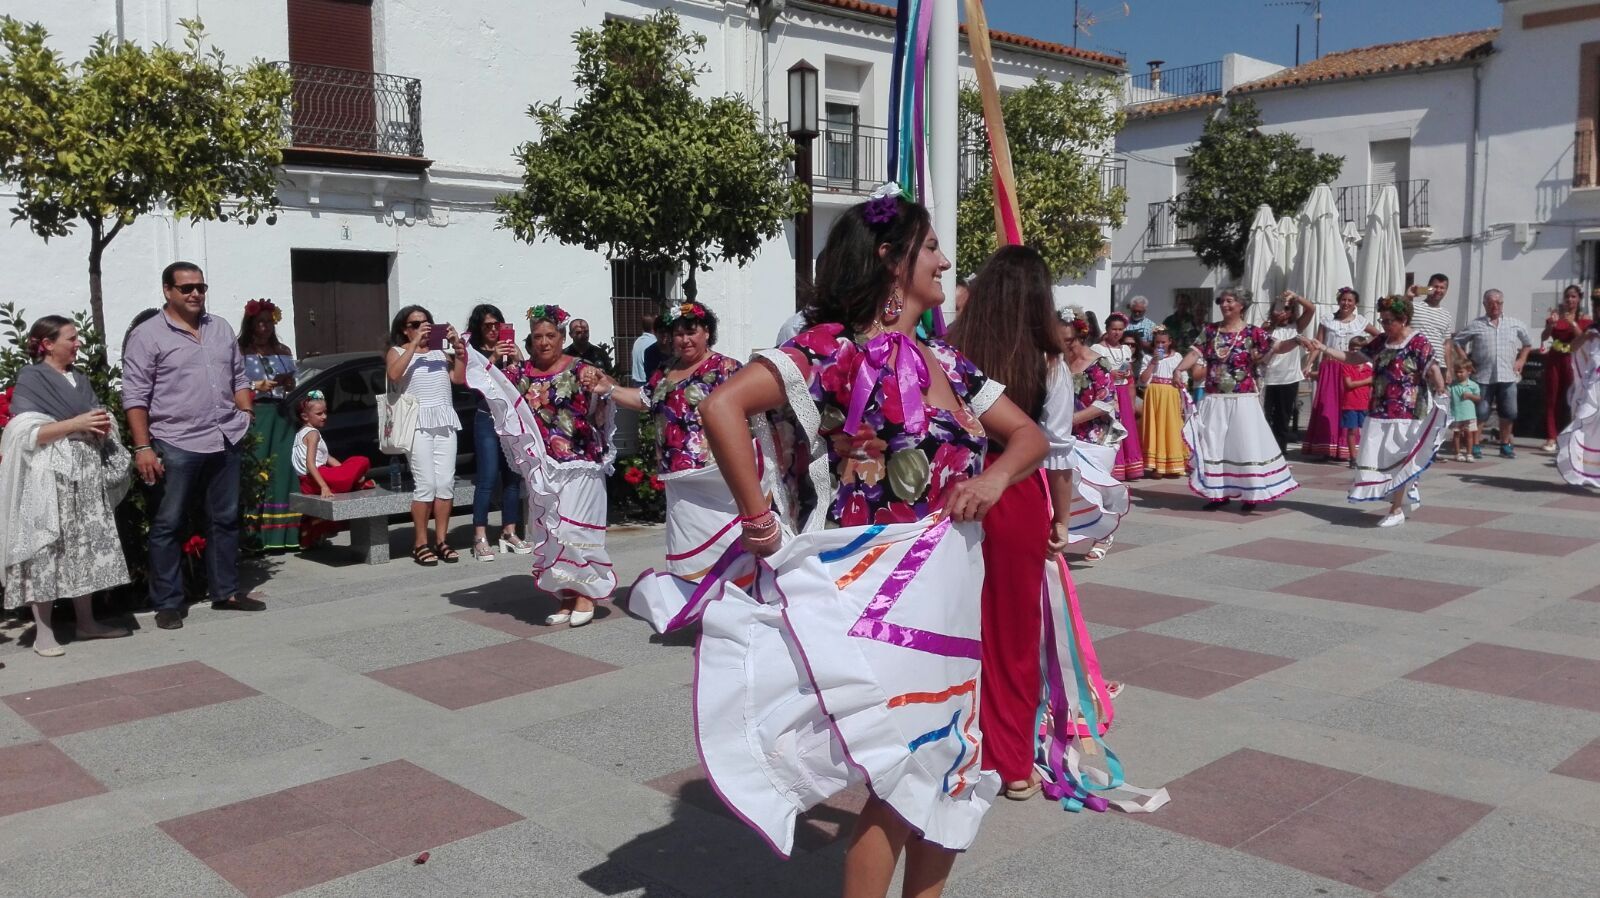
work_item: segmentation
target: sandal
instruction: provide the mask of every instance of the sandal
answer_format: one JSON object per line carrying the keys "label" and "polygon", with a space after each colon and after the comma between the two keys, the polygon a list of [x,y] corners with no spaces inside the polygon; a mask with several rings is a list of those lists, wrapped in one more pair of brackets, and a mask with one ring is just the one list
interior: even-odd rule
{"label": "sandal", "polygon": [[482,562],[491,562],[495,560],[495,553],[491,548],[487,539],[479,539],[474,542],[472,553],[475,560]]}
{"label": "sandal", "polygon": [[418,565],[430,567],[438,565],[439,559],[434,553],[431,545],[423,544],[413,548],[411,556]]}
{"label": "sandal", "polygon": [[1033,779],[1019,787],[1010,784],[1006,785],[1003,791],[1004,797],[1010,800],[1019,801],[1027,800],[1038,794],[1042,789],[1042,779]]}
{"label": "sandal", "polygon": [[1096,563],[1103,559],[1108,553],[1108,548],[1098,545],[1091,548],[1085,555],[1085,563],[1092,564]]}
{"label": "sandal", "polygon": [[460,559],[459,554],[445,543],[437,543],[432,547],[438,558],[447,563],[457,563]]}

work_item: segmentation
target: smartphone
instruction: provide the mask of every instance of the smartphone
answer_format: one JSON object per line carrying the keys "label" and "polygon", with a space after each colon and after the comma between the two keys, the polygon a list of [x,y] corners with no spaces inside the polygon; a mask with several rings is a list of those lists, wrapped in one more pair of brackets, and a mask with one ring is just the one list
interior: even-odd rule
{"label": "smartphone", "polygon": [[432,324],[426,338],[426,349],[429,351],[442,349],[445,346],[447,334],[444,326],[437,324]]}
{"label": "smartphone", "polygon": [[515,343],[515,329],[513,325],[503,323],[499,326],[498,337],[498,342],[505,343]]}

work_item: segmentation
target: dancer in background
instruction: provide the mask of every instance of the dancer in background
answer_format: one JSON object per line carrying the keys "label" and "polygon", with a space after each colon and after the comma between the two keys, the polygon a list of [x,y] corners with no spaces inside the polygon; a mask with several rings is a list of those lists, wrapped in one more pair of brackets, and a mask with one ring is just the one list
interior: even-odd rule
{"label": "dancer in background", "polygon": [[[1353,457],[1341,437],[1341,402],[1344,389],[1340,363],[1324,355],[1317,369],[1317,380],[1309,419],[1301,445],[1302,458],[1349,462]],[[1316,343],[1344,352],[1349,346],[1350,339],[1360,334],[1376,335],[1377,331],[1366,317],[1356,311],[1360,298],[1358,292],[1346,286],[1337,293],[1337,311],[1321,315]]]}
{"label": "dancer in background", "polygon": [[1104,558],[1112,544],[1114,532],[1129,509],[1129,488],[1112,475],[1118,443],[1127,435],[1117,418],[1117,405],[1111,387],[1111,374],[1107,361],[1093,350],[1088,339],[1089,326],[1085,320],[1074,318],[1061,330],[1064,376],[1070,375],[1069,388],[1073,396],[1071,425],[1075,442],[1070,463],[1074,472],[1071,535],[1073,541],[1088,539],[1093,542],[1084,559],[1090,565]]}
{"label": "dancer in background", "polygon": [[1177,369],[1184,357],[1173,352],[1172,337],[1165,327],[1159,325],[1154,328],[1152,359],[1140,375],[1140,383],[1145,387],[1139,431],[1143,442],[1143,451],[1148,471],[1158,477],[1181,476],[1188,471],[1189,452],[1183,441],[1182,432],[1185,410],[1192,406],[1176,377]]}
{"label": "dancer in background", "polygon": [[1572,420],[1557,438],[1556,468],[1568,484],[1592,488],[1600,487],[1600,324],[1591,323],[1572,347],[1572,358],[1575,368],[1575,382],[1571,395]]}
{"label": "dancer in background", "polygon": [[1091,349],[1106,359],[1112,375],[1112,389],[1117,405],[1117,418],[1126,430],[1127,436],[1118,446],[1113,473],[1118,480],[1134,480],[1144,477],[1146,467],[1138,427],[1138,418],[1134,384],[1134,365],[1136,346],[1129,344],[1131,338],[1125,338],[1128,318],[1119,311],[1107,316],[1104,335]]}
{"label": "dancer in background", "polygon": [[1549,312],[1541,335],[1544,363],[1541,379],[1544,395],[1547,438],[1542,451],[1553,452],[1557,450],[1557,436],[1570,422],[1574,405],[1570,402],[1576,381],[1572,353],[1574,343],[1585,334],[1593,322],[1581,314],[1582,288],[1573,283],[1564,289],[1559,307]]}

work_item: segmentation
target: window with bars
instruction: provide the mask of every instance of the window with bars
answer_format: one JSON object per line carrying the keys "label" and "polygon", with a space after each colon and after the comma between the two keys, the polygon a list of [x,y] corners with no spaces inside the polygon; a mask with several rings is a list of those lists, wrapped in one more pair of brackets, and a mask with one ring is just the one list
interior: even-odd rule
{"label": "window with bars", "polygon": [[615,356],[619,364],[628,364],[635,340],[644,333],[644,316],[659,314],[666,302],[680,296],[677,272],[629,260],[611,260],[613,329]]}

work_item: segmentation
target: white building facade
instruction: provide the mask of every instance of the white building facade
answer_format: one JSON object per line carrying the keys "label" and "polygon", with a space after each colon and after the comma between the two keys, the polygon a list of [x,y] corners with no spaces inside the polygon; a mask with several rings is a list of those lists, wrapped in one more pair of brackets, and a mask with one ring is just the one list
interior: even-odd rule
{"label": "white building facade", "polygon": [[[1168,96],[1130,94],[1129,123],[1118,139],[1118,152],[1128,157],[1129,216],[1113,240],[1114,293],[1119,302],[1137,294],[1149,297],[1153,316],[1165,315],[1180,293],[1205,301],[1232,279],[1199,263],[1176,224],[1173,201],[1184,189],[1187,156],[1209,116],[1237,97],[1253,100],[1261,110],[1264,132],[1291,132],[1310,148],[1344,157],[1343,172],[1333,185],[1343,219],[1362,225],[1380,184],[1395,183],[1399,194],[1408,275],[1420,284],[1437,272],[1452,279],[1451,306],[1461,322],[1478,314],[1478,297],[1489,287],[1505,291],[1508,314],[1539,323],[1565,284],[1600,287],[1600,191],[1594,178],[1594,124],[1600,105],[1600,3],[1571,0],[1506,0],[1501,28],[1360,48],[1276,72],[1260,61],[1231,56],[1218,67],[1241,76],[1167,80],[1172,86]],[[1279,217],[1299,211],[1274,209]]]}
{"label": "white building facade", "polygon": [[[631,342],[651,289],[629,264],[552,242],[522,244],[497,226],[494,198],[521,185],[511,152],[536,134],[527,106],[559,97],[573,100],[574,32],[613,17],[644,17],[664,4],[629,0],[457,0],[265,0],[248,3],[176,0],[12,0],[7,13],[48,27],[51,45],[69,60],[81,57],[97,34],[108,33],[140,43],[180,42],[179,18],[202,18],[210,41],[238,65],[255,58],[286,62],[295,81],[297,108],[280,178],[282,210],[275,225],[176,221],[158,214],[142,219],[115,238],[104,258],[105,306],[112,348],[135,313],[160,302],[159,271],[172,260],[189,259],[206,269],[212,311],[235,323],[249,298],[270,297],[285,309],[279,335],[301,355],[380,349],[391,317],[401,306],[416,303],[460,326],[475,303],[494,302],[515,322],[528,305],[554,302],[592,323],[594,340]],[[837,211],[860,199],[884,178],[893,8],[854,0],[791,0],[766,31],[744,0],[678,0],[669,4],[689,29],[707,36],[700,87],[706,94],[739,93],[775,121],[786,118],[786,69],[803,58],[819,69],[824,134],[815,140],[814,245],[819,251]],[[724,263],[698,277],[699,296],[722,317],[719,348],[738,357],[768,344],[795,306],[794,226],[792,222],[743,270]],[[41,240],[19,224],[0,233],[15,300],[30,316],[87,309],[87,238]],[[1121,59],[1000,33],[996,39],[997,74],[1003,87],[1019,87],[1041,76],[1055,80],[1121,73]],[[1069,289],[1109,294],[1109,265]],[[963,36],[962,72],[972,71]],[[0,205],[15,195],[0,185]]]}

